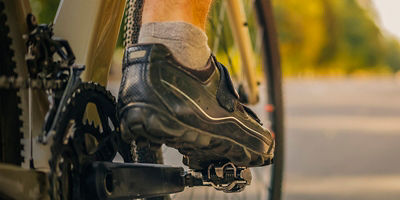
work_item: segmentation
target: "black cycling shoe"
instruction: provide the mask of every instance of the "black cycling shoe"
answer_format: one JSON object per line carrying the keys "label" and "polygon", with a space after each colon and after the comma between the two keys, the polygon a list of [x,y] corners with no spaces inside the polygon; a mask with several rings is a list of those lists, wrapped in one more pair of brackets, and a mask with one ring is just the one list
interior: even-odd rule
{"label": "black cycling shoe", "polygon": [[123,73],[118,102],[123,138],[128,141],[144,137],[156,144],[164,143],[179,150],[184,155],[184,163],[190,167],[197,169],[207,167],[210,163],[230,161],[239,166],[263,166],[271,163],[274,151],[274,140],[269,132],[262,127],[259,120],[251,110],[240,103],[237,94],[232,85],[227,69],[211,57],[206,69],[201,71],[193,70],[183,66],[176,61],[169,50],[162,44],[145,44],[131,47],[126,50],[124,58]]}

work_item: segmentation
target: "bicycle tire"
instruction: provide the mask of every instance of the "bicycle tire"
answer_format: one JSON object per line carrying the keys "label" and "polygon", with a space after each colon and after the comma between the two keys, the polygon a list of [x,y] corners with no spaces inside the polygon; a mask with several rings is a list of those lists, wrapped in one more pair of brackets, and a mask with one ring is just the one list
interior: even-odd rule
{"label": "bicycle tire", "polygon": [[[21,165],[24,159],[21,155],[23,148],[21,141],[23,134],[20,130],[21,129],[23,122],[19,119],[22,112],[18,105],[20,104],[21,100],[18,94],[18,90],[0,90],[0,145],[0,162],[2,162],[17,165]],[[8,17],[5,12],[6,6],[3,0],[0,0],[0,71],[0,76],[5,76],[16,77],[17,73],[15,72],[16,64],[13,59],[14,55],[14,50],[11,48],[12,40],[9,36],[10,28],[7,24]]]}
{"label": "bicycle tire", "polygon": [[274,131],[276,144],[275,149],[274,163],[272,167],[272,173],[269,200],[278,200],[282,199],[282,188],[284,168],[284,149],[285,145],[284,138],[284,113],[282,91],[282,75],[278,42],[277,31],[275,24],[271,0],[256,0],[255,3],[259,20],[259,24],[264,27],[263,42],[265,47],[264,52],[266,59],[264,59],[264,71],[267,78],[268,84],[269,101],[274,105],[274,109],[271,114],[271,129]]}
{"label": "bicycle tire", "polygon": [[[260,95],[265,94],[266,98],[259,97],[261,101],[265,98],[265,102],[258,102],[263,104],[268,105],[271,110],[267,111],[268,119],[270,123],[270,128],[275,136],[276,145],[275,150],[274,163],[271,167],[269,188],[268,189],[268,200],[278,200],[282,199],[282,188],[284,168],[284,111],[282,93],[282,76],[278,40],[277,32],[274,20],[272,4],[271,0],[255,0],[253,7],[256,16],[258,28],[262,30],[261,38],[260,42],[262,46],[260,52],[262,59],[263,73],[266,83],[266,87],[265,91],[260,91]],[[232,58],[227,58],[228,65],[232,65]],[[230,39],[229,34],[221,34]],[[229,54],[227,49],[223,49],[226,54]],[[214,49],[214,52],[222,51],[219,49]],[[222,43],[230,43],[225,41],[218,41]],[[231,72],[235,72],[235,69],[231,68]],[[246,25],[250,28],[249,24]]]}

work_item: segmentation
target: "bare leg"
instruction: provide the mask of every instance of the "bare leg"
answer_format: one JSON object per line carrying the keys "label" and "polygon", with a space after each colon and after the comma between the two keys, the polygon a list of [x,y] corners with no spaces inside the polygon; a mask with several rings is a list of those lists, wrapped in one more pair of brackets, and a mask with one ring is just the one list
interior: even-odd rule
{"label": "bare leg", "polygon": [[145,0],[145,2],[142,19],[143,24],[147,23],[156,22],[169,22],[173,21],[178,22],[185,22],[196,26],[204,31],[205,29],[205,25],[208,13],[212,0]]}
{"label": "bare leg", "polygon": [[142,27],[139,36],[139,43],[161,43],[168,47],[177,60],[185,66],[194,69],[199,70],[204,69],[210,57],[211,52],[207,42],[208,40],[205,30],[205,26],[210,5],[212,0],[145,0],[145,3],[142,18]]}

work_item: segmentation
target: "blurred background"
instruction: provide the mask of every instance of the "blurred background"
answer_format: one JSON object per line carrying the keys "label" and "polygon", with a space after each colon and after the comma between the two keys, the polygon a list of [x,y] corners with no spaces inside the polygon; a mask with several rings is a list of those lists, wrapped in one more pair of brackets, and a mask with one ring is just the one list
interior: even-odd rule
{"label": "blurred background", "polygon": [[[306,1],[290,0],[273,0],[276,23],[278,31],[284,80],[284,96],[286,119],[286,158],[284,199],[296,200],[329,199],[364,199],[400,199],[400,160],[398,156],[400,149],[400,31],[399,14],[400,0],[310,0]],[[58,5],[58,0],[31,0],[34,11],[42,23],[52,22]],[[109,87],[114,91],[118,90],[122,55],[122,39],[115,52]],[[205,190],[193,199],[209,199],[215,194]],[[240,195],[233,195],[225,199],[259,199]]]}
{"label": "blurred background", "polygon": [[[400,68],[400,47],[399,43],[400,29],[396,8],[400,5],[396,0],[343,0],[339,1],[329,0],[298,1],[294,0],[273,0],[275,18],[278,30],[283,69],[285,77],[342,76],[394,75]],[[48,23],[52,21],[56,13],[59,0],[30,0],[34,11],[42,23]],[[118,46],[122,47],[122,30]],[[117,57],[115,61],[117,65],[121,60]]]}

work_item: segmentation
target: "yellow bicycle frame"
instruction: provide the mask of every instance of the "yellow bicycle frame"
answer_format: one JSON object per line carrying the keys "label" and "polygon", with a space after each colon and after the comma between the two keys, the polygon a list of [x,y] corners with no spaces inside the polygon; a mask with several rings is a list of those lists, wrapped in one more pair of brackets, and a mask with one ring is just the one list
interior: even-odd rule
{"label": "yellow bicycle frame", "polygon": [[239,51],[242,63],[243,71],[246,78],[247,83],[249,91],[248,94],[248,99],[250,104],[256,104],[259,100],[259,95],[257,82],[255,72],[255,67],[256,67],[254,54],[251,42],[249,31],[247,24],[247,21],[242,0],[227,0],[227,8],[228,18],[231,28],[235,42],[238,46]]}

